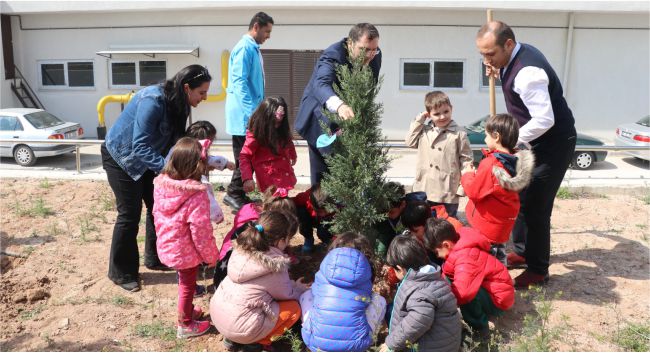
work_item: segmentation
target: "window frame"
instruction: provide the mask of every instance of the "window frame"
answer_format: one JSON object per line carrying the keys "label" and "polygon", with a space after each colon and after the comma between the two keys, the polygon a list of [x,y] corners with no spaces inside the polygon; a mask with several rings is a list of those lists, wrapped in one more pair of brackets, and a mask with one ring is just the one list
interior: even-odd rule
{"label": "window frame", "polygon": [[[167,59],[159,58],[148,60],[144,60],[138,59],[128,60],[122,59],[108,60],[108,85],[109,89],[140,89],[146,87],[145,85],[141,85],[140,78],[140,62],[164,62],[165,70],[165,74],[164,78],[167,79]],[[115,63],[135,63],[135,75],[136,83],[132,85],[117,85],[113,84],[113,77],[112,64]]]}
{"label": "window frame", "polygon": [[[80,90],[89,91],[96,90],[96,67],[94,59],[76,59],[72,60],[37,60],[38,90]],[[93,82],[93,86],[70,86],[69,84],[68,63],[92,63]],[[64,80],[64,85],[43,85],[43,74],[42,65],[45,64],[63,64]]]}
{"label": "window frame", "polygon": [[19,117],[12,115],[0,115],[0,120],[3,118],[13,118],[16,122],[17,125],[16,126],[14,130],[4,130],[0,129],[0,132],[9,132],[24,131],[24,126],[21,121]]}
{"label": "window frame", "polygon": [[[466,91],[467,65],[467,60],[462,58],[400,58],[400,78],[399,89],[409,91],[420,91],[425,90],[430,91],[434,90],[455,91]],[[435,66],[435,62],[453,62],[462,63],[463,68],[462,71],[462,87],[446,87],[434,86]],[[429,86],[416,86],[404,85],[404,63],[427,63],[430,65]]]}

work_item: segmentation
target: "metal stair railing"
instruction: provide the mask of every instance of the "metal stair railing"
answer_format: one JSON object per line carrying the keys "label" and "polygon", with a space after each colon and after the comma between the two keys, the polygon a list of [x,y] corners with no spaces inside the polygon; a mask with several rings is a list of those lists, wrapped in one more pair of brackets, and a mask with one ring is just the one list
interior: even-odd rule
{"label": "metal stair railing", "polygon": [[[16,74],[13,79],[13,83],[11,83],[11,88],[15,95],[17,96],[23,107],[29,107],[41,109],[46,109],[30,86],[25,78],[18,68],[18,67],[14,65],[14,69]],[[26,99],[30,101],[32,105],[30,107],[26,101]]]}

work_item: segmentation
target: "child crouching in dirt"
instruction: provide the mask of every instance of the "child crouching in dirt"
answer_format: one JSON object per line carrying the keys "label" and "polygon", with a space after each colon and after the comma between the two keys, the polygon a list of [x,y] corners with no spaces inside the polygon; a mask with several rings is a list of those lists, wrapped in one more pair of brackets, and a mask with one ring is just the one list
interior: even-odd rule
{"label": "child crouching in dirt", "polygon": [[298,225],[295,217],[282,211],[270,211],[261,213],[259,221],[246,223],[246,228],[238,237],[228,265],[228,274],[219,286],[210,302],[210,314],[214,324],[224,338],[223,344],[229,352],[242,347],[246,351],[262,351],[264,347],[270,348],[272,340],[281,335],[300,319],[300,307],[297,301],[300,295],[309,287],[302,283],[302,277],[296,281],[291,280],[288,273],[289,259],[283,252],[298,229]]}
{"label": "child crouching in dirt", "polygon": [[307,347],[312,351],[325,351],[340,352],[344,351],[359,352],[366,351],[372,344],[382,322],[386,306],[384,298],[372,292],[375,270],[373,249],[369,240],[365,236],[350,232],[339,235],[333,242],[329,252],[322,262],[311,289],[305,292],[300,298],[303,319],[302,336]]}
{"label": "child crouching in dirt", "polygon": [[488,317],[501,315],[514,304],[515,296],[513,282],[505,266],[490,254],[490,244],[487,238],[475,229],[467,227],[462,228],[459,234],[450,223],[444,220],[432,218],[427,223],[425,238],[427,249],[435,251],[439,257],[445,260],[442,269],[445,276],[451,280],[451,289],[456,297],[463,318],[472,329],[476,337],[483,342],[489,341],[490,333],[488,326]]}
{"label": "child crouching in dirt", "polygon": [[456,300],[447,281],[443,279],[440,267],[430,262],[423,246],[413,234],[404,234],[394,238],[389,247],[387,255],[387,263],[395,269],[397,277],[401,281],[394,299],[394,303],[391,315],[388,335],[380,351],[431,351],[456,352],[460,350],[461,340],[461,321],[456,305]]}
{"label": "child crouching in dirt", "polygon": [[214,237],[210,218],[210,205],[206,186],[200,182],[207,163],[202,158],[202,146],[196,139],[185,137],[178,141],[170,158],[161,173],[154,181],[154,204],[153,213],[157,237],[157,252],[162,263],[176,270],[178,274],[178,317],[177,338],[184,338],[201,335],[209,330],[211,322],[198,320],[202,314],[201,309],[192,305],[196,286],[198,267],[202,262],[212,266],[216,263],[219,253]]}
{"label": "child crouching in dirt", "polygon": [[[262,211],[285,211],[294,216],[296,215],[296,209],[292,199],[288,197],[288,193],[286,189],[280,188],[278,189],[274,186],[270,186],[264,193],[262,203],[254,202],[246,204],[239,209],[234,218],[233,227],[226,235],[223,241],[220,251],[219,262],[215,269],[213,280],[215,291],[227,274],[228,262],[232,252],[232,243],[236,240],[240,233],[246,229],[246,223],[257,220]],[[291,256],[292,260],[292,264],[295,263],[295,257]]]}

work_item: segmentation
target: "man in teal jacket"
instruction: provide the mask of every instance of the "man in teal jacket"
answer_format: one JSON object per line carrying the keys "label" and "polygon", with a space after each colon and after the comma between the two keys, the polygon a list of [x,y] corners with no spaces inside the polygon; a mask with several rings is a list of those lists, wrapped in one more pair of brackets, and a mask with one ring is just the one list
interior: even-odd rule
{"label": "man in teal jacket", "polygon": [[260,47],[270,36],[274,22],[270,16],[263,12],[259,12],[251,19],[248,31],[235,46],[231,52],[229,61],[227,93],[225,109],[226,123],[226,132],[232,136],[233,152],[236,166],[223,202],[237,211],[243,205],[249,202],[243,189],[243,184],[239,167],[239,156],[245,140],[249,118],[264,97],[264,80],[263,61],[260,51]]}

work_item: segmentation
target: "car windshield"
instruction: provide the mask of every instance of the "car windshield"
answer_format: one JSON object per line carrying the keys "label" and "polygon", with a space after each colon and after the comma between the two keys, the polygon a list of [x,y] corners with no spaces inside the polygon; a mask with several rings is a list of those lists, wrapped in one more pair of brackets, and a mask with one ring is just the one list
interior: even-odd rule
{"label": "car windshield", "polygon": [[647,127],[650,127],[650,115],[648,116],[647,116],[638,121],[637,124]]}
{"label": "car windshield", "polygon": [[44,111],[40,111],[29,114],[23,115],[31,124],[34,128],[39,129],[47,128],[59,125],[66,123],[65,122],[53,115]]}
{"label": "car windshield", "polygon": [[488,117],[486,116],[484,117],[473,123],[472,123],[466,127],[468,129],[477,132],[483,132],[485,129],[485,125]]}

